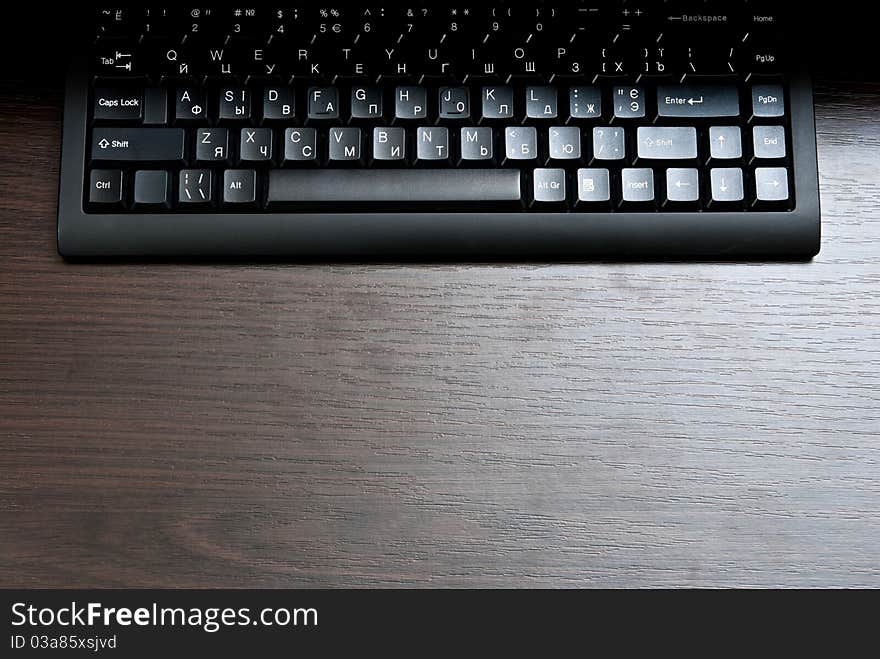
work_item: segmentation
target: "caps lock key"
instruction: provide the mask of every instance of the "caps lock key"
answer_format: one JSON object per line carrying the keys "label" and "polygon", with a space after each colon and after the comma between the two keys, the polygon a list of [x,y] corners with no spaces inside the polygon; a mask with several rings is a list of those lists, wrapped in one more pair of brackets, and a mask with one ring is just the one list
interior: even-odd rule
{"label": "caps lock key", "polygon": [[99,121],[139,122],[142,116],[143,96],[141,90],[136,90],[105,88],[96,88],[94,94],[94,120]]}

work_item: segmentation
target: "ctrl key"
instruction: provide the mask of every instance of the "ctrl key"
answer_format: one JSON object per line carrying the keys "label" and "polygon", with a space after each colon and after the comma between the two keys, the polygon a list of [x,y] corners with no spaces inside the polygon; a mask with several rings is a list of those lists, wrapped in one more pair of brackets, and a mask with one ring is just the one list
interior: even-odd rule
{"label": "ctrl key", "polygon": [[89,194],[89,202],[93,204],[98,204],[107,206],[116,205],[121,205],[123,198],[122,188],[123,174],[122,170],[112,170],[96,169],[91,171],[90,177]]}

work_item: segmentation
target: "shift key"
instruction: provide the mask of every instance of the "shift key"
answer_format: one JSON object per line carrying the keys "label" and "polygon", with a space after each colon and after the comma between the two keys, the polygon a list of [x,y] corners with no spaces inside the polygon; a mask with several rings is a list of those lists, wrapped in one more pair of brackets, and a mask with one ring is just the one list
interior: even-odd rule
{"label": "shift key", "polygon": [[731,85],[662,85],[657,87],[657,94],[658,116],[665,117],[701,118],[708,117],[735,117],[739,115],[739,96],[737,88]]}
{"label": "shift key", "polygon": [[92,161],[174,162],[183,160],[185,135],[183,129],[177,128],[93,128],[91,152]]}

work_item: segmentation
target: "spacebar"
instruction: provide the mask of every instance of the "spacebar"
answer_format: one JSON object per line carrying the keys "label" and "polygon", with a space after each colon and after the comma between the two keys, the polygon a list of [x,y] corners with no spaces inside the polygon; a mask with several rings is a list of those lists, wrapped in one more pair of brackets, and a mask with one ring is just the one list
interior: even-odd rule
{"label": "spacebar", "polygon": [[365,170],[273,170],[269,174],[268,204],[287,203],[350,203],[354,202],[413,203],[509,202],[521,200],[520,171],[511,169],[449,169],[395,170],[387,169]]}

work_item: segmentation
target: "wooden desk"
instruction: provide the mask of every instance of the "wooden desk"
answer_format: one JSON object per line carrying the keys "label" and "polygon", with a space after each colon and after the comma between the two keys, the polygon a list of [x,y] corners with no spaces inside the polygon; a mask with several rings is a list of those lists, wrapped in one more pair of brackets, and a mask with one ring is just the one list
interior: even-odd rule
{"label": "wooden desk", "polygon": [[880,585],[880,87],[824,82],[817,95],[824,231],[823,252],[814,262],[792,264],[326,265],[65,264],[55,252],[55,203],[61,93],[6,85],[0,100],[0,551],[0,586],[621,586]]}

